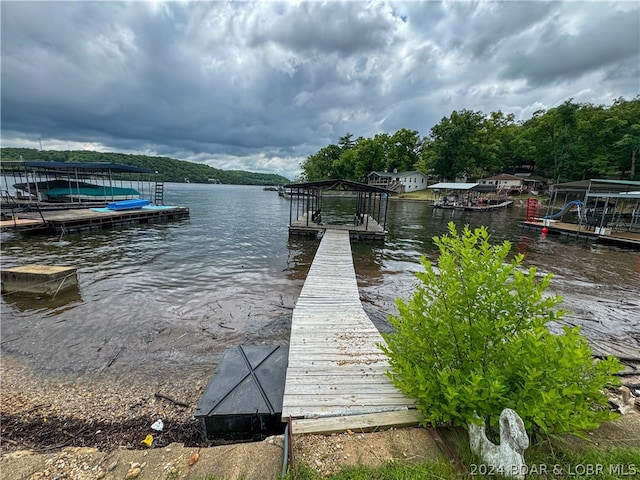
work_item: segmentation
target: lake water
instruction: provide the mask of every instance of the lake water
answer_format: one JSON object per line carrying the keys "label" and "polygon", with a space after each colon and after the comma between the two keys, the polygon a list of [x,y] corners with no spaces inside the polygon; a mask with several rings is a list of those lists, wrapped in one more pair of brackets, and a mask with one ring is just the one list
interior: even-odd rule
{"label": "lake water", "polygon": [[[288,237],[289,201],[259,187],[186,184],[166,184],[164,203],[190,207],[190,220],[60,236],[18,236],[11,233],[2,235],[2,267],[33,263],[78,266],[79,292],[49,300],[16,294],[3,295],[1,306],[2,351],[27,358],[39,370],[84,373],[98,371],[113,360],[113,367],[146,368],[152,373],[186,366],[212,366],[227,346],[234,344],[287,342],[291,313],[319,241]],[[596,346],[612,342],[640,355],[640,253],[566,238],[544,238],[538,233],[521,230],[516,223],[524,217],[523,207],[483,213],[434,210],[422,202],[391,201],[387,218],[388,236],[384,243],[353,243],[352,247],[363,306],[380,330],[388,330],[387,316],[395,311],[395,298],[409,296],[417,282],[412,272],[419,271],[421,255],[436,259],[432,236],[444,233],[450,220],[459,225],[488,225],[494,241],[510,240],[515,251],[525,254],[525,263],[555,274],[551,290],[564,296],[565,306],[574,312],[566,318],[569,323],[582,324]],[[344,209],[350,199],[324,199],[323,211]]]}

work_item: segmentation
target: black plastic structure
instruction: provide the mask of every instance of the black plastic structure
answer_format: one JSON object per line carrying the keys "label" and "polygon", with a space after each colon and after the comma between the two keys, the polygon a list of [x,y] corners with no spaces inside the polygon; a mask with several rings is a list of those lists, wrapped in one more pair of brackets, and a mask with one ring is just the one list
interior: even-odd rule
{"label": "black plastic structure", "polygon": [[195,411],[194,417],[200,419],[203,424],[205,433],[208,439],[226,438],[249,438],[261,435],[282,434],[286,425],[281,421],[282,405],[288,359],[288,346],[245,345],[230,347],[226,350]]}

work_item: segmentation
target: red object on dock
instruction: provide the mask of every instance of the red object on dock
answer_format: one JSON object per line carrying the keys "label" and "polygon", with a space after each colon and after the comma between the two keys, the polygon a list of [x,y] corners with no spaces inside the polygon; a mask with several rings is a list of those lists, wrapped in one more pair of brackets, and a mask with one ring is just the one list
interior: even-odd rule
{"label": "red object on dock", "polygon": [[548,234],[548,230],[549,231],[547,227],[543,227],[541,231],[542,234],[544,235]]}
{"label": "red object on dock", "polygon": [[538,200],[535,198],[530,198],[527,200],[526,215],[525,220],[527,221],[531,221],[535,219],[536,215],[536,211],[538,203]]}

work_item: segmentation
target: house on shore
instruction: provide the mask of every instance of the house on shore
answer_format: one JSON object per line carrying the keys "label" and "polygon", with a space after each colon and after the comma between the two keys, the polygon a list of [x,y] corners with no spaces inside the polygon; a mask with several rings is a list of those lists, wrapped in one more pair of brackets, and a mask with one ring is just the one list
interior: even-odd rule
{"label": "house on shore", "polygon": [[502,173],[497,175],[479,180],[479,185],[486,185],[495,186],[497,194],[514,194],[521,193],[526,190],[524,181],[522,178],[511,174]]}
{"label": "house on shore", "polygon": [[427,189],[428,177],[423,173],[418,171],[396,172],[379,172],[373,171],[367,175],[367,184],[372,186],[384,188],[399,193],[403,193]]}
{"label": "house on shore", "polygon": [[530,173],[515,173],[515,177],[516,176],[522,179],[525,191],[535,194],[541,194],[547,192],[549,188],[549,180],[541,176]]}

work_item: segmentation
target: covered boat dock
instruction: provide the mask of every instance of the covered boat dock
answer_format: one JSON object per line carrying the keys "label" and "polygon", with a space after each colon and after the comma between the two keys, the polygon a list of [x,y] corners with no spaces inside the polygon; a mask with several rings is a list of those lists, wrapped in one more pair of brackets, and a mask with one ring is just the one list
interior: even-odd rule
{"label": "covered boat dock", "polygon": [[514,202],[508,197],[495,194],[496,190],[495,185],[484,185],[477,183],[447,182],[441,182],[428,186],[427,188],[441,194],[439,199],[432,206],[436,208],[462,210],[481,212],[510,206]]}
{"label": "covered boat dock", "polygon": [[[2,192],[3,209],[9,204],[20,206],[38,204],[42,207],[62,206],[66,208],[106,205],[107,202],[146,197],[157,204],[162,203],[160,184],[154,180],[155,170],[113,163],[93,162],[12,161],[14,162],[3,162],[0,166],[3,179]],[[14,181],[9,183],[10,178]]]}
{"label": "covered boat dock", "polygon": [[[362,240],[383,240],[386,235],[386,225],[389,195],[394,194],[392,190],[356,182],[340,179],[313,182],[290,184],[284,186],[284,190],[291,200],[290,206],[289,235],[316,235],[327,230],[345,230],[349,232],[351,238]],[[348,223],[323,223],[323,192],[331,191],[333,195],[338,195],[354,199],[353,220]]]}
{"label": "covered boat dock", "polygon": [[[599,243],[604,243],[635,248],[640,248],[640,181],[597,179],[572,183],[553,185],[551,191],[552,198],[546,214],[543,218],[531,218],[521,222],[521,226],[538,230],[545,228],[551,233],[555,233],[594,240]],[[564,206],[552,208],[559,196],[564,196]],[[569,220],[565,222],[564,215],[572,215]]]}
{"label": "covered boat dock", "polygon": [[[11,230],[21,232],[51,232],[62,233],[177,220],[189,217],[189,208],[163,205],[164,183],[155,181],[156,170],[112,163],[84,162],[15,161],[1,163],[2,183],[0,231]],[[128,205],[135,202],[135,206]]]}

